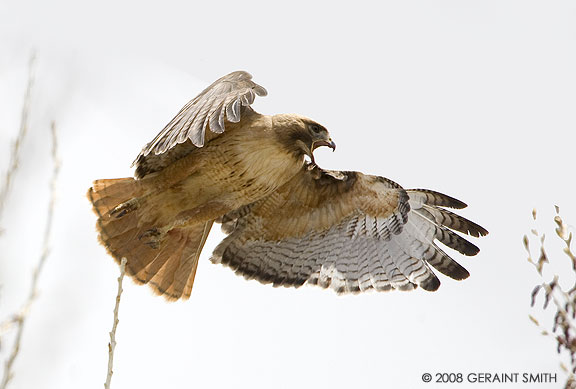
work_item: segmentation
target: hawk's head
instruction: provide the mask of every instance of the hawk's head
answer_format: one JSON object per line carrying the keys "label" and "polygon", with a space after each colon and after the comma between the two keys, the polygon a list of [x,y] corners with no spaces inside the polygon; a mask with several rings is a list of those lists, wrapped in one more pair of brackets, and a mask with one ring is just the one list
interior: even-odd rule
{"label": "hawk's head", "polygon": [[326,128],[310,119],[296,115],[285,115],[277,115],[273,116],[273,128],[280,142],[298,158],[308,156],[313,164],[315,164],[313,153],[315,149],[322,146],[326,146],[335,150],[336,146]]}

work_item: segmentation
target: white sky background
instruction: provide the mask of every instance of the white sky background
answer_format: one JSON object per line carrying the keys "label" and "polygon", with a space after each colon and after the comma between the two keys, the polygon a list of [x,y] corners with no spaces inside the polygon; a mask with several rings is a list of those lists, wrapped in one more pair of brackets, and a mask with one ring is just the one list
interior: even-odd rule
{"label": "white sky background", "polygon": [[[476,258],[455,257],[472,275],[461,283],[442,276],[439,292],[377,293],[341,297],[318,288],[277,289],[238,277],[226,268],[209,263],[210,252],[223,236],[216,225],[203,251],[191,300],[170,304],[126,279],[120,314],[113,381],[114,388],[331,387],[415,388],[436,386],[421,383],[422,372],[558,373],[559,382],[564,380],[552,340],[540,336],[536,327],[528,320],[530,293],[539,279],[527,261],[521,238],[532,228],[531,210],[535,207],[555,261],[566,263],[553,236],[553,205],[559,205],[566,220],[576,224],[574,194],[576,75],[576,3],[568,1],[355,1],[353,6],[308,2],[166,2],[154,6],[140,2],[4,1],[0,4],[0,159],[3,172],[18,125],[29,53],[35,48],[38,63],[30,131],[23,147],[24,156],[1,224],[6,231],[0,238],[0,320],[17,310],[27,293],[33,267],[39,255],[48,199],[50,120],[57,120],[62,164],[51,253],[40,280],[40,295],[30,313],[11,388],[101,388],[106,372],[108,332],[111,326],[118,268],[96,241],[95,218],[84,195],[93,179],[130,176],[130,162],[185,103],[215,79],[233,70],[246,69],[270,94],[256,101],[253,108],[262,113],[294,112],[311,117],[329,128],[338,151],[317,150],[317,162],[324,168],[362,171],[387,177],[408,188],[421,187],[437,190],[465,201],[470,207],[460,213],[488,228],[490,236],[474,241],[482,250]],[[0,357],[7,357],[10,337],[4,337]],[[551,316],[535,314],[548,326]],[[555,268],[569,276],[569,265]]]}

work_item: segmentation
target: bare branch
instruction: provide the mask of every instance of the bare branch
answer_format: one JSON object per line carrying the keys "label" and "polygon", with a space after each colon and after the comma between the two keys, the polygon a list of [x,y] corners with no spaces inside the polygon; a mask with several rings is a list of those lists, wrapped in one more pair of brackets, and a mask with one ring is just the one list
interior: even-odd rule
{"label": "bare branch", "polygon": [[32,281],[28,297],[26,301],[18,313],[8,321],[13,323],[17,326],[15,340],[10,354],[5,363],[4,375],[0,384],[0,389],[5,389],[13,376],[13,365],[19,353],[21,341],[25,323],[30,309],[38,294],[38,280],[47,258],[50,253],[50,240],[53,223],[53,217],[56,198],[56,184],[60,168],[60,164],[58,156],[58,148],[56,126],[53,121],[51,124],[53,169],[50,185],[50,197],[45,227],[42,252],[36,266],[33,271]]}
{"label": "bare branch", "polygon": [[19,165],[21,147],[29,127],[29,116],[32,92],[34,83],[35,67],[35,54],[32,53],[29,60],[28,79],[21,113],[20,126],[17,136],[12,146],[8,167],[4,177],[3,184],[0,188],[0,220],[3,214],[5,202],[11,187],[12,182]]}
{"label": "bare branch", "polygon": [[109,354],[107,374],[106,381],[104,385],[105,389],[110,389],[111,380],[113,373],[113,363],[114,353],[116,345],[116,336],[115,338],[118,322],[119,322],[118,315],[121,296],[123,291],[122,287],[122,283],[125,273],[126,258],[122,258],[120,266],[120,275],[118,278],[118,287],[113,318],[114,316],[112,329],[109,334],[110,336],[110,341],[108,345]]}
{"label": "bare branch", "polygon": [[[565,292],[559,281],[559,276],[555,275],[551,281],[547,282],[543,280],[541,284],[536,286],[531,295],[531,305],[534,306],[538,295],[544,295],[543,310],[550,305],[555,307],[555,313],[551,331],[546,330],[534,316],[529,316],[530,320],[541,329],[541,333],[555,340],[558,354],[566,351],[570,358],[570,369],[562,364],[563,369],[569,373],[568,380],[565,387],[570,388],[576,387],[575,375],[576,371],[576,285],[571,289]],[[571,249],[572,232],[568,231],[568,226],[564,223],[559,214],[559,207],[555,206],[556,214],[554,220],[557,226],[556,231],[557,236],[563,241],[565,245],[563,252],[570,258],[573,270],[576,274],[576,256]],[[530,250],[528,237],[524,236],[523,243],[528,253],[528,260],[536,269],[542,279],[544,278],[542,270],[550,260],[544,248],[544,235],[533,230],[533,234],[539,239],[540,247],[540,256],[537,262],[532,259]],[[533,210],[533,218],[536,219],[536,212]]]}

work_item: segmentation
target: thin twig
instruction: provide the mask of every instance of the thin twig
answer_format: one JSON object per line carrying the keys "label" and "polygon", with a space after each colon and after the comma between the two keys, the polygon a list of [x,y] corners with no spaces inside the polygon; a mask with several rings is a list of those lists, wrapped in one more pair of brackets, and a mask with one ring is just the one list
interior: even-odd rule
{"label": "thin twig", "polygon": [[14,143],[13,143],[7,170],[4,177],[3,184],[0,188],[0,220],[2,217],[6,199],[11,188],[11,184],[19,165],[21,147],[29,127],[29,116],[32,92],[34,83],[35,67],[35,54],[32,53],[29,60],[28,79],[21,114],[20,125],[18,133]]}
{"label": "thin twig", "polygon": [[113,363],[114,353],[116,345],[116,336],[115,338],[118,322],[119,322],[118,315],[121,296],[123,291],[122,287],[122,283],[125,273],[126,258],[122,258],[120,266],[120,275],[118,278],[118,287],[115,306],[114,311],[114,316],[112,329],[109,334],[110,336],[110,341],[108,345],[109,355],[107,373],[106,381],[104,385],[105,389],[109,389],[113,372]]}
{"label": "thin twig", "polygon": [[[545,329],[534,316],[529,315],[530,320],[540,329],[542,334],[555,340],[558,354],[566,351],[570,357],[570,368],[561,363],[562,369],[568,373],[568,379],[564,388],[576,388],[576,285],[567,291],[561,285],[559,275],[555,275],[551,281],[545,283],[543,273],[543,268],[549,262],[549,258],[544,247],[544,234],[539,234],[536,230],[532,230],[533,235],[540,240],[540,256],[537,262],[532,258],[528,236],[524,236],[524,245],[528,253],[528,261],[535,267],[541,278],[542,282],[534,288],[531,297],[531,305],[534,307],[538,295],[544,295],[543,309],[548,308],[550,301],[556,310],[551,330]],[[563,251],[570,259],[573,271],[576,272],[576,255],[571,248],[572,233],[560,216],[559,209],[557,206],[554,220],[557,226],[556,233],[565,245]],[[536,221],[536,214],[534,210],[533,216]]]}
{"label": "thin twig", "polygon": [[58,156],[58,148],[56,126],[53,121],[51,124],[52,148],[52,158],[54,166],[50,183],[50,197],[44,233],[43,246],[42,252],[37,264],[33,271],[32,281],[28,297],[18,314],[10,319],[17,326],[16,335],[11,353],[5,363],[4,374],[0,385],[0,389],[5,389],[13,376],[12,367],[19,353],[22,335],[26,319],[29,311],[38,294],[38,280],[47,258],[50,253],[50,239],[52,230],[54,210],[56,199],[56,184],[60,168],[60,164]]}

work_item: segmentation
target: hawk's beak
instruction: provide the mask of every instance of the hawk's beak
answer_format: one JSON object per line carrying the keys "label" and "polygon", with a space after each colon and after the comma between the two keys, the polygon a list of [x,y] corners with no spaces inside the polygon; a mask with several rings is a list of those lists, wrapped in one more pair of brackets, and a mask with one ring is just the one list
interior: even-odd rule
{"label": "hawk's beak", "polygon": [[336,148],[336,144],[330,139],[328,140],[320,140],[313,142],[312,147],[312,151],[319,147],[324,146],[330,147],[334,152]]}

